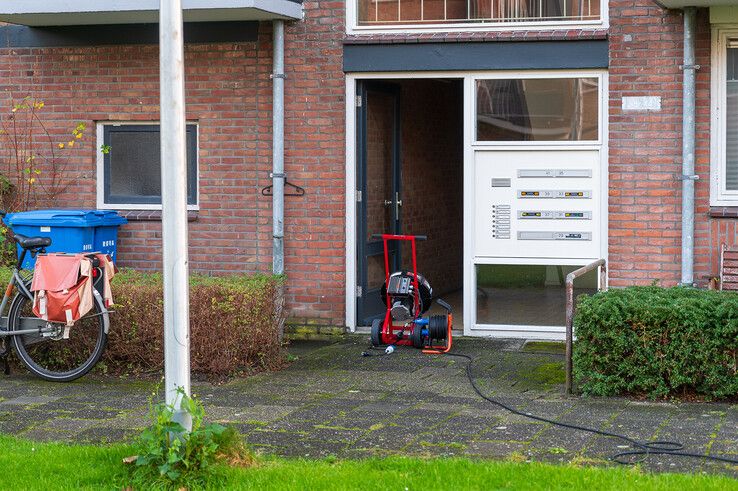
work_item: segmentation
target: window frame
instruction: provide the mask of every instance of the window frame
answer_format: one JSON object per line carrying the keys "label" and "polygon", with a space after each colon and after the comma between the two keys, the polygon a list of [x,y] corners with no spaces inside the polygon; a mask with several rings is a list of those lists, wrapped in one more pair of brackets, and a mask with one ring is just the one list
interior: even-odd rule
{"label": "window frame", "polygon": [[738,40],[738,25],[730,25],[728,26],[713,27],[712,32],[711,63],[711,114],[710,137],[710,206],[738,206],[738,190],[730,191],[726,189],[725,175],[726,171],[726,125],[727,119],[725,114],[727,91],[727,49],[729,40]]}
{"label": "window frame", "polygon": [[[97,208],[102,209],[133,210],[161,210],[163,206],[159,203],[143,202],[125,202],[121,203],[107,202],[109,195],[108,177],[109,173],[110,157],[102,152],[102,146],[105,142],[110,128],[119,128],[123,127],[134,128],[149,128],[151,132],[155,128],[160,132],[160,121],[98,121],[96,125],[97,149]],[[194,131],[194,137],[188,145],[192,146],[188,149],[194,156],[191,163],[188,158],[188,167],[194,164],[194,182],[189,182],[194,192],[194,204],[187,203],[187,210],[199,211],[200,195],[199,182],[200,178],[199,167],[199,123],[189,120],[186,124],[187,131]],[[188,182],[190,180],[188,171]]]}
{"label": "window frame", "polygon": [[533,30],[548,31],[561,29],[574,30],[580,29],[588,30],[609,29],[609,0],[603,0],[600,9],[600,20],[587,20],[556,21],[492,22],[478,22],[435,24],[406,24],[371,26],[365,26],[359,25],[358,13],[359,15],[358,0],[346,0],[346,35],[376,34],[421,33],[449,33],[463,31],[485,31],[489,32],[498,31],[502,32],[509,31],[529,31]]}

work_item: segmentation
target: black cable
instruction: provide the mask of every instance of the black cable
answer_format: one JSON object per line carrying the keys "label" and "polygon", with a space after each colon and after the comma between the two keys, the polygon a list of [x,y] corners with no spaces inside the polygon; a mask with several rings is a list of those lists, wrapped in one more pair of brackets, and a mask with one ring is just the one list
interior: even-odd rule
{"label": "black cable", "polygon": [[[734,459],[704,454],[700,454],[682,451],[684,447],[683,443],[672,441],[658,441],[642,442],[623,435],[578,425],[553,420],[521,411],[483,394],[473,378],[471,369],[474,359],[469,355],[453,353],[445,353],[449,356],[467,359],[466,374],[471,385],[480,397],[514,414],[553,425],[613,438],[619,439],[630,444],[635,450],[620,452],[611,456],[611,460],[621,464],[628,465],[642,462],[650,455],[669,455],[704,459],[738,465],[738,459]],[[625,457],[641,456],[643,458],[628,461]]]}

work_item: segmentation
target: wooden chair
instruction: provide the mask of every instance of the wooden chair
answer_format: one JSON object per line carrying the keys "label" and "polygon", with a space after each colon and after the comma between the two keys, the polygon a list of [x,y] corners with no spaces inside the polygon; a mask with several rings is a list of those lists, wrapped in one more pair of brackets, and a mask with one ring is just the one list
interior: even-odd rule
{"label": "wooden chair", "polygon": [[738,248],[733,247],[729,247],[724,244],[721,245],[720,264],[720,277],[719,290],[727,290],[738,291]]}

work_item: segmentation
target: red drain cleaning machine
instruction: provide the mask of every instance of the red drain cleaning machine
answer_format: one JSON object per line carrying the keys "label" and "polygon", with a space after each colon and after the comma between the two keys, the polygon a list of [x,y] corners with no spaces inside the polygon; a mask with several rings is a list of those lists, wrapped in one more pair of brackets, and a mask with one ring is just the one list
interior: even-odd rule
{"label": "red drain cleaning machine", "polygon": [[[383,239],[385,273],[385,281],[380,293],[386,308],[384,319],[376,319],[372,322],[371,333],[371,341],[374,346],[387,345],[406,345],[421,349],[428,354],[441,354],[450,351],[452,344],[452,310],[449,304],[439,298],[435,299],[436,303],[447,311],[445,315],[432,315],[427,318],[423,316],[429,309],[434,300],[430,283],[417,271],[416,242],[426,240],[427,236],[411,235],[374,234],[373,238]],[[402,271],[391,272],[389,264],[389,241],[409,242],[411,247],[412,271]]]}

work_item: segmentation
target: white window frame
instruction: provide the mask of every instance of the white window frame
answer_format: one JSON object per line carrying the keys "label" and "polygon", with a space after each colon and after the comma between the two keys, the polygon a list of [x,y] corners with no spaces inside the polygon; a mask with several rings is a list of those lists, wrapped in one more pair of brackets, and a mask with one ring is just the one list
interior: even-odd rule
{"label": "white window frame", "polygon": [[359,26],[357,4],[359,0],[346,0],[346,33],[350,35],[373,34],[424,33],[439,33],[465,31],[520,31],[537,30],[546,31],[560,29],[586,29],[590,30],[605,29],[609,28],[609,0],[603,0],[600,10],[601,20],[582,21],[578,20],[566,21],[539,21],[517,22],[476,22],[437,24],[407,24],[372,26]]}
{"label": "white window frame", "polygon": [[710,142],[710,206],[738,206],[738,190],[728,191],[725,187],[726,157],[725,149],[726,143],[726,120],[725,116],[726,98],[726,80],[727,44],[730,39],[738,39],[738,25],[728,25],[724,26],[714,26],[712,30],[711,65],[711,119]]}
{"label": "white window frame", "polygon": [[[105,194],[104,187],[105,183],[104,168],[104,163],[105,155],[102,151],[102,146],[104,142],[104,126],[145,125],[160,126],[160,121],[96,121],[96,139],[97,143],[96,158],[96,179],[97,209],[104,209],[127,210],[161,210],[163,205],[159,204],[132,203],[130,204],[118,203],[105,203]],[[196,154],[195,158],[196,174],[196,204],[188,204],[187,209],[191,211],[198,211],[201,197],[200,192],[199,149],[199,138],[200,134],[199,123],[195,121],[187,121],[187,125],[196,125]]]}

